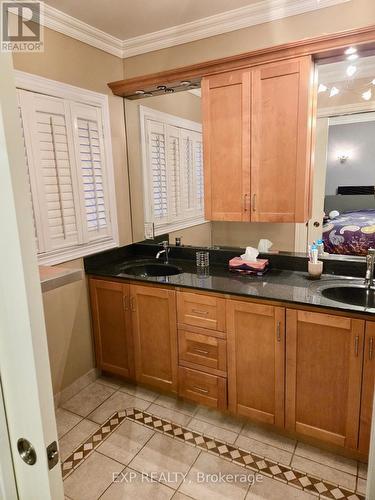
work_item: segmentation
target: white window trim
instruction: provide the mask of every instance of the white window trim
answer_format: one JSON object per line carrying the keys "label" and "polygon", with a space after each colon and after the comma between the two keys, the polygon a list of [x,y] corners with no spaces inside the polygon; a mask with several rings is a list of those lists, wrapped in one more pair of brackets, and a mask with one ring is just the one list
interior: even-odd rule
{"label": "white window trim", "polygon": [[111,236],[104,240],[97,243],[92,243],[38,255],[38,263],[44,265],[54,265],[120,246],[119,244],[116,198],[114,175],[113,159],[108,99],[107,95],[85,89],[17,70],[14,70],[15,80],[17,88],[29,91],[93,106],[101,109],[104,138],[104,152],[106,164],[106,172],[108,184],[108,196],[111,220]]}
{"label": "white window trim", "polygon": [[[152,222],[151,205],[150,201],[145,198],[150,193],[149,180],[149,176],[147,160],[147,145],[143,138],[146,137],[145,123],[147,119],[163,121],[168,120],[168,125],[174,126],[202,133],[202,124],[141,105],[139,107],[142,165],[143,188],[144,200],[144,217],[145,223]],[[161,224],[154,229],[154,235],[156,236],[170,232],[181,230],[208,222],[203,215],[202,216],[189,218],[183,221],[178,221],[174,223]]]}

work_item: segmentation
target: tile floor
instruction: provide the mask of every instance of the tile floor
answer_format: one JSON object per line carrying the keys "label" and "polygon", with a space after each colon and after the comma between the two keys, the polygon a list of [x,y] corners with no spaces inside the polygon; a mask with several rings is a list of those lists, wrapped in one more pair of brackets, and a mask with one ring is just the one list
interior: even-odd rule
{"label": "tile floor", "polygon": [[[242,466],[206,451],[177,440],[126,418],[115,429],[64,481],[66,500],[84,500],[137,498],[141,500],[151,495],[156,498],[180,500],[192,498],[198,500],[221,499],[272,500],[307,500],[318,497],[308,492],[297,489],[265,475],[253,484],[240,480],[232,482],[198,481],[198,477],[216,477],[208,475],[221,473],[236,475],[252,472]],[[116,412],[130,408],[136,408],[201,434],[253,453],[297,470],[302,471],[363,495],[366,487],[367,469],[366,465],[263,430],[254,425],[209,409],[111,379],[101,378],[82,389],[56,411],[61,458],[63,462],[82,443],[95,432]],[[345,498],[334,491],[330,498]],[[175,473],[165,478],[167,471]],[[115,482],[112,474],[117,474]]]}

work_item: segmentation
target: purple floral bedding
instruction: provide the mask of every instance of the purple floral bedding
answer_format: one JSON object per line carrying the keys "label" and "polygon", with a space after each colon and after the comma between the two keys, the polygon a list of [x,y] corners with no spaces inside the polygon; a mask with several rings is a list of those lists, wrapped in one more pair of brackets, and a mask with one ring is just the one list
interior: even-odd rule
{"label": "purple floral bedding", "polygon": [[331,254],[366,255],[369,248],[375,248],[375,209],[369,209],[367,210],[362,210],[343,212],[337,218],[327,221],[323,226],[323,239],[325,251]]}

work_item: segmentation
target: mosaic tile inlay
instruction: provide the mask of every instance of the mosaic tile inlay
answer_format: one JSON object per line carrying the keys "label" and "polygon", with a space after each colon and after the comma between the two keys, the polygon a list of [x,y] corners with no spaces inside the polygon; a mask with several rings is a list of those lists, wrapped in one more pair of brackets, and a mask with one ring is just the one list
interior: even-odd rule
{"label": "mosaic tile inlay", "polygon": [[364,496],[314,476],[255,454],[251,452],[210,437],[151,414],[145,411],[133,408],[116,412],[95,432],[72,453],[62,464],[62,474],[64,479],[74,471],[95,449],[104,440],[117,429],[120,424],[126,419],[136,422],[149,428],[196,447],[251,470],[310,493],[322,499],[347,500],[365,500]]}

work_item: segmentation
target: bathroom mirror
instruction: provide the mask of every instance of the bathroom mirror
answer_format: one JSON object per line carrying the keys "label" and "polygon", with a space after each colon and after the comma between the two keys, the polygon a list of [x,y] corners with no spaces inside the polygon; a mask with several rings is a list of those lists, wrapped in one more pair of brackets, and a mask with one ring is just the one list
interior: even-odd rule
{"label": "bathroom mirror", "polygon": [[[199,87],[189,88],[185,91],[169,92],[161,89],[159,95],[133,100],[125,99],[126,126],[132,215],[133,235],[134,241],[141,241],[152,234],[152,222],[156,236],[168,232],[171,245],[175,243],[175,238],[181,238],[182,245],[233,247],[257,246],[260,239],[268,239],[273,243],[272,250],[295,251],[296,224],[229,222],[208,222],[204,220],[202,127],[201,108],[201,92]],[[306,225],[301,225],[305,235],[303,249],[306,248]],[[155,208],[154,215],[151,207]]]}
{"label": "bathroom mirror", "polygon": [[164,86],[154,96],[140,95],[141,99],[124,99],[125,107],[133,234],[133,241],[141,241],[150,236],[168,233],[171,245],[180,237],[183,245],[233,247],[257,246],[260,239],[269,239],[273,244],[270,251],[306,252],[307,244],[320,239],[324,240],[326,252],[331,254],[364,256],[369,247],[375,245],[375,56],[359,57],[356,52],[346,54],[344,60],[325,61],[317,64],[318,91],[315,160],[313,184],[312,217],[307,224],[224,222],[209,222],[204,220],[204,200],[201,95],[199,85],[186,83],[186,91],[173,92]]}
{"label": "bathroom mirror", "polygon": [[357,53],[349,50],[344,61],[318,65],[318,100],[313,201],[313,218],[309,221],[308,238],[310,242],[322,238],[324,242],[325,251],[331,254],[365,256],[369,247],[375,247],[375,56],[358,57]]}

